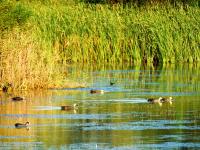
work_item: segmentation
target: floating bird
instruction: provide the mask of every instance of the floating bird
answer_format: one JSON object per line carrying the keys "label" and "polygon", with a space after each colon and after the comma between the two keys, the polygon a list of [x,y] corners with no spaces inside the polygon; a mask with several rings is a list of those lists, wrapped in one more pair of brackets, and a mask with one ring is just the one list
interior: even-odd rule
{"label": "floating bird", "polygon": [[20,97],[16,96],[18,97],[12,97],[12,100],[15,101],[21,101],[25,99],[24,97]]}
{"label": "floating bird", "polygon": [[162,103],[162,99],[164,98],[160,97],[158,99],[154,98],[149,98],[148,101],[150,103]]}
{"label": "floating bird", "polygon": [[15,123],[15,127],[18,128],[22,128],[29,127],[27,126],[31,123],[27,122],[25,124],[21,123]]}
{"label": "floating bird", "polygon": [[104,92],[104,90],[90,90],[90,93],[93,94],[103,94]]}
{"label": "floating bird", "polygon": [[79,104],[73,104],[72,106],[68,105],[64,106],[61,106],[61,110],[73,110],[77,109],[78,105]]}
{"label": "floating bird", "polygon": [[167,102],[172,103],[173,99],[174,98],[171,97],[167,98],[163,98],[162,97],[161,102],[165,103],[163,102]]}
{"label": "floating bird", "polygon": [[110,84],[111,86],[115,84],[117,82],[111,81],[110,80]]}

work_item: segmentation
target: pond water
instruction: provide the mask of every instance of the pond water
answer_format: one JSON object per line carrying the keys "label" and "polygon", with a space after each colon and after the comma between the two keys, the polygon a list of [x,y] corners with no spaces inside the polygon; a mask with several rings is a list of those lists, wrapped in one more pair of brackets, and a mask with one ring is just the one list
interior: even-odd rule
{"label": "pond water", "polygon": [[[25,92],[6,94],[0,93],[0,149],[95,149],[118,149],[183,149],[185,148],[196,149],[200,148],[200,66],[196,65],[181,65],[177,66],[163,66],[156,68],[135,66],[105,66],[93,68],[87,66],[82,68],[76,66],[68,68],[69,76],[72,80],[87,83],[88,87],[84,88],[68,89],[69,88],[59,89],[53,89],[46,91]],[[173,103],[151,104],[147,102],[147,98],[156,97],[167,97],[171,96],[175,99]],[[63,111],[60,106],[65,105],[71,105],[75,103],[79,104],[79,108],[75,110]],[[14,95],[26,96],[26,100],[18,102],[11,101],[10,97]],[[13,125],[17,122],[24,123],[30,121],[30,127],[18,129]],[[103,94],[90,94],[90,89],[101,89],[107,91]],[[109,84],[114,81],[114,85]]]}

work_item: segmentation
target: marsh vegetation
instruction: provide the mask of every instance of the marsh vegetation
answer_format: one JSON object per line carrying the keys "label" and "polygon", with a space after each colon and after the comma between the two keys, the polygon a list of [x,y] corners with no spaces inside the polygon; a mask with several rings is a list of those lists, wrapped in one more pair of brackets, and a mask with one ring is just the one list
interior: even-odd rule
{"label": "marsh vegetation", "polygon": [[8,83],[13,83],[14,89],[30,89],[54,87],[64,86],[68,85],[66,68],[68,64],[81,63],[95,65],[106,63],[119,64],[126,62],[130,64],[135,64],[154,65],[172,63],[184,63],[182,62],[197,63],[200,61],[200,53],[199,49],[200,41],[200,11],[198,2],[194,1],[187,3],[179,0],[176,4],[171,1],[165,1],[161,3],[158,1],[144,1],[140,5],[135,1],[105,1],[100,1],[66,0],[62,1],[58,0],[44,0],[46,1],[36,0],[31,1],[23,0],[2,0],[0,3],[0,78],[1,84]]}

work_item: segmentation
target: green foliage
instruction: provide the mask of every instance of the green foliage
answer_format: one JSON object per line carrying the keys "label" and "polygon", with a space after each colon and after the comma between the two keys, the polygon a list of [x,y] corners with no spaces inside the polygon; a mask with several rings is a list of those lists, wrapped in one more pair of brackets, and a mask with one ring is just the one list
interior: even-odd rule
{"label": "green foliage", "polygon": [[123,61],[138,63],[142,62],[145,63],[157,65],[158,63],[171,62],[191,62],[200,60],[199,43],[199,33],[200,29],[199,20],[199,9],[195,7],[189,7],[185,9],[182,5],[176,7],[169,5],[164,6],[162,5],[148,6],[140,8],[132,7],[125,7],[121,5],[111,6],[103,4],[90,5],[81,4],[66,6],[68,5],[58,7],[53,5],[50,8],[40,9],[36,18],[40,40],[42,40],[49,50],[51,48],[61,54],[62,62],[83,62],[87,63],[118,62],[125,62]]}
{"label": "green foliage", "polygon": [[84,2],[89,3],[106,3],[108,1],[106,0],[83,0]]}
{"label": "green foliage", "polygon": [[9,31],[10,30],[14,27],[16,26],[20,26],[24,24],[31,15],[33,13],[22,4],[20,3],[12,4],[14,3],[10,2],[4,1],[6,2],[1,2],[0,9],[0,29],[1,33],[5,31]]}
{"label": "green foliage", "polygon": [[156,66],[157,64],[188,62],[200,62],[200,53],[199,49],[200,41],[200,11],[197,5],[193,6],[180,4],[181,5],[173,5],[170,3],[162,4],[146,5],[139,7],[135,5],[117,4],[113,5],[100,3],[96,4],[84,3],[77,0],[63,1],[56,0],[38,1],[28,1],[23,0],[19,1],[7,1],[1,2],[0,17],[0,28],[1,34],[5,31],[6,37],[1,36],[0,43],[0,74],[0,80],[12,83],[11,80],[18,82],[19,87],[31,88],[46,87],[58,79],[63,79],[62,71],[57,68],[61,65],[64,66],[69,63],[88,63],[92,64],[113,63],[125,63],[138,64],[142,63]]}
{"label": "green foliage", "polygon": [[81,0],[88,3],[106,3],[113,4],[120,3],[127,4],[127,3],[139,6],[142,6],[148,4],[154,4],[158,3],[163,4],[169,3],[175,6],[182,4],[184,5],[199,6],[200,4],[198,0]]}

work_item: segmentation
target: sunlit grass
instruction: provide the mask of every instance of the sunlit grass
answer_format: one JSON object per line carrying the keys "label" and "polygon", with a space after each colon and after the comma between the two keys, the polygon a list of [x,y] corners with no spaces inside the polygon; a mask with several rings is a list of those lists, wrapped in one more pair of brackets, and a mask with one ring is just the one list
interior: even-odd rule
{"label": "sunlit grass", "polygon": [[91,5],[89,4],[79,3],[75,5],[66,5],[58,7],[58,5],[51,5],[51,7],[43,7],[39,10],[37,9],[39,17],[35,18],[38,23],[39,30],[42,38],[45,42],[50,44],[54,50],[58,50],[62,55],[63,60],[67,60],[69,62],[87,62],[91,63],[114,62],[123,62],[125,61],[137,63],[145,60],[148,63],[152,63],[156,61],[163,62],[192,62],[199,61],[200,57],[199,46],[199,8],[190,7],[186,10],[181,6],[175,8],[169,5],[165,6],[160,5],[140,8],[124,7],[121,5],[116,5],[112,6],[104,4]]}
{"label": "sunlit grass", "polygon": [[1,2],[1,19],[0,27],[1,31],[0,48],[0,76],[1,82],[12,82],[15,88],[26,89],[42,88],[63,86],[63,81],[66,82],[66,75],[65,68],[68,63],[81,63],[97,65],[104,63],[125,63],[138,64],[142,63],[149,64],[165,63],[200,62],[200,57],[199,45],[200,37],[200,12],[199,7],[192,6],[184,7],[181,5],[176,7],[169,5],[158,5],[137,7],[128,5],[89,4],[72,0],[70,1],[17,1],[10,1]]}

